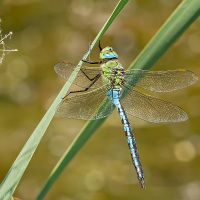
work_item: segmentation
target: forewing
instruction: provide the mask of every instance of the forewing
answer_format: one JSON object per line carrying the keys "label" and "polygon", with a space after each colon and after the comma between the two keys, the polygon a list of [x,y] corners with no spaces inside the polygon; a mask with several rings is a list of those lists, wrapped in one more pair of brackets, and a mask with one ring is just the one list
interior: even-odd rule
{"label": "forewing", "polygon": [[135,86],[152,91],[157,92],[169,92],[181,89],[191,85],[196,82],[198,78],[196,74],[188,70],[177,70],[161,71],[157,71],[137,70],[134,69],[130,70],[126,70],[124,76],[126,84],[127,83],[130,85]]}
{"label": "forewing", "polygon": [[187,113],[181,108],[180,107],[175,105],[170,102],[144,94],[134,89],[123,99],[122,100],[122,104],[128,114],[149,122],[159,123],[164,122],[177,122],[184,121],[188,119]]}
{"label": "forewing", "polygon": [[[83,66],[79,71],[73,83],[81,87],[86,88],[93,82],[95,77],[99,74],[101,74],[101,68],[99,67],[85,67]],[[61,62],[57,64],[54,67],[55,72],[64,79],[67,80],[68,80],[74,70],[76,70],[76,65],[73,64],[69,62]],[[103,84],[102,78],[100,77],[92,86],[91,88],[96,88],[102,86]]]}
{"label": "forewing", "polygon": [[[102,87],[94,90],[90,92],[86,92],[83,94],[74,96],[70,98],[64,99],[59,105],[57,112],[58,115],[63,117],[76,119],[93,120],[100,119],[109,116],[112,112],[114,108],[114,104],[108,99],[107,95],[107,91],[105,86]],[[99,109],[103,102],[107,102],[104,106]]]}

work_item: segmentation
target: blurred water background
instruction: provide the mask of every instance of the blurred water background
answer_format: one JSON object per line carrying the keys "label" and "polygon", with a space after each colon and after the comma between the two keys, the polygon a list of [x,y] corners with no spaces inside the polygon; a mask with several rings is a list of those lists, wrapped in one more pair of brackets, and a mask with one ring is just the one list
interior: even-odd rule
{"label": "blurred water background", "polygon": [[[12,52],[6,56],[0,68],[0,181],[2,181],[23,146],[43,116],[65,82],[55,73],[53,67],[58,61],[68,61],[77,64],[87,49],[89,42],[93,40],[106,21],[119,0],[108,1],[104,0],[62,0],[58,1],[48,0],[41,1],[37,0],[5,0],[0,3],[0,12],[2,36],[12,30],[13,34],[12,39],[5,39],[7,49],[18,49],[18,52]],[[133,117],[129,117],[135,136],[146,180],[146,189],[140,189],[120,119],[116,111],[112,114],[92,137],[64,171],[45,198],[49,200],[122,200],[137,199],[142,200],[146,199],[151,200],[200,200],[200,92],[199,81],[197,83],[185,89],[168,94],[154,95],[171,101],[182,107],[189,114],[189,120],[181,123],[155,124],[142,121]],[[177,0],[156,0],[152,1],[136,0],[129,3],[111,26],[101,40],[103,47],[109,45],[116,51],[123,66],[127,68],[181,1]],[[55,116],[32,159],[13,196],[26,200],[34,199],[51,171],[57,162],[86,122],[81,120],[65,119]],[[199,18],[155,65],[152,70],[188,69],[194,72],[200,77],[200,23]],[[98,60],[99,50],[97,46],[92,53],[92,60]],[[78,89],[74,85],[71,90]]]}

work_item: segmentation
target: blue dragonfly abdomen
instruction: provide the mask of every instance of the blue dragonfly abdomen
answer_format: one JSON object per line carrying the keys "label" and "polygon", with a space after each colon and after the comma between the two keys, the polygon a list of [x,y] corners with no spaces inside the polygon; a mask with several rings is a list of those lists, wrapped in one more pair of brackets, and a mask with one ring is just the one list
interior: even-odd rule
{"label": "blue dragonfly abdomen", "polygon": [[121,87],[119,86],[114,86],[113,88],[109,90],[107,94],[109,98],[113,103],[116,107],[122,122],[129,147],[133,163],[135,167],[138,179],[141,187],[144,188],[145,188],[144,177],[143,171],[139,156],[137,148],[136,143],[132,129],[125,111],[120,101],[121,95]]}

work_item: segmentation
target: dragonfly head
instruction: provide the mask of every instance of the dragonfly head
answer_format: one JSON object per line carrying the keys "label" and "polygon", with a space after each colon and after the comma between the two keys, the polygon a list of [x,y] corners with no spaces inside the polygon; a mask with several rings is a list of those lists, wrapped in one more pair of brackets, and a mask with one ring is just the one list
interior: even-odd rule
{"label": "dragonfly head", "polygon": [[113,48],[108,46],[109,47],[105,47],[105,48],[101,50],[100,55],[100,59],[104,60],[106,59],[110,60],[108,59],[118,59],[118,56],[116,52],[112,50],[114,49]]}

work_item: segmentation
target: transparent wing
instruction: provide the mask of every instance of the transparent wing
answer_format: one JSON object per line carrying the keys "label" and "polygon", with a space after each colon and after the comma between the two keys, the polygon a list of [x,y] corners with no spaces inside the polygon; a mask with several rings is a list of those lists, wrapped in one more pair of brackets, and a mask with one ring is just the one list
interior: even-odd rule
{"label": "transparent wing", "polygon": [[[86,67],[82,66],[78,73],[78,74],[75,79],[73,83],[81,87],[85,88],[89,86],[92,82],[92,79],[99,74],[101,74],[101,68],[99,67]],[[74,71],[76,67],[77,66],[69,62],[61,62],[57,64],[54,67],[55,72],[64,79],[67,80],[68,80],[73,71]],[[100,87],[105,84],[104,83],[101,77],[100,77],[91,88],[96,88]]]}
{"label": "transparent wing", "polygon": [[177,70],[161,71],[157,71],[137,70],[133,69],[131,70],[126,70],[124,76],[125,80],[129,85],[134,86],[136,85],[138,87],[152,91],[157,92],[169,92],[181,89],[191,85],[196,82],[198,78],[196,74],[188,70]]}
{"label": "transparent wing", "polygon": [[[178,106],[174,105],[170,102],[157,98],[144,94],[134,89],[130,92],[129,91],[125,91],[125,92],[129,93],[123,100],[122,98],[122,104],[128,114],[149,122],[159,123],[164,122],[177,122],[184,121],[188,119],[187,113],[181,108]],[[129,89],[124,89],[127,90]]]}
{"label": "transparent wing", "polygon": [[[83,94],[74,96],[70,98],[64,99],[59,105],[57,112],[58,115],[63,117],[76,119],[93,120],[100,119],[109,116],[112,112],[114,108],[114,104],[108,99],[107,94],[106,85],[102,87],[94,90],[90,92],[86,92]],[[104,101],[106,101],[106,102],[105,106],[101,108],[97,113],[97,111]]]}

